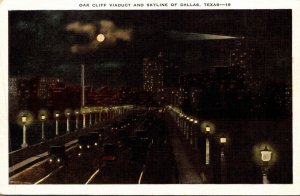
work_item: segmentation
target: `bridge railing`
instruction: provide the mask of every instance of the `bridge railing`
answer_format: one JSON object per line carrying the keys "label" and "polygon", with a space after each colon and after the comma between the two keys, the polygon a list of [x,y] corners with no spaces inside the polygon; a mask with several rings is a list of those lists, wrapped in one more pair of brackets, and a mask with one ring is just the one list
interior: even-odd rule
{"label": "bridge railing", "polygon": [[43,142],[47,140],[52,139],[71,132],[86,128],[91,127],[100,123],[106,121],[113,119],[119,116],[124,115],[129,112],[133,110],[134,106],[132,105],[124,105],[122,106],[98,107],[84,107],[80,109],[76,109],[72,111],[71,109],[66,109],[62,112],[63,111],[54,111],[52,114],[46,110],[41,109],[36,116],[32,112],[24,110],[20,111],[16,119],[16,123],[10,123],[10,151],[12,152],[17,150],[21,147],[23,149],[28,147],[31,145]]}

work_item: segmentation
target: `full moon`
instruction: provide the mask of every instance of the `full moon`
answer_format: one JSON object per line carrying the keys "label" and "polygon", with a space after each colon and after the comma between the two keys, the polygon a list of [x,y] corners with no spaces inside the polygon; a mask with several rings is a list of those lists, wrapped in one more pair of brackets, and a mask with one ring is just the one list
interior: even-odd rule
{"label": "full moon", "polygon": [[97,37],[97,41],[99,42],[103,42],[105,40],[105,36],[102,34],[98,34]]}

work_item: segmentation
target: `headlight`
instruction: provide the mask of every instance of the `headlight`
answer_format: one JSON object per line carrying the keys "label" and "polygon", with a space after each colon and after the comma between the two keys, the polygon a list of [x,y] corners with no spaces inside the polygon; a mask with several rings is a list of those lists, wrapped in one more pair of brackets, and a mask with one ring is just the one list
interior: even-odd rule
{"label": "headlight", "polygon": [[87,148],[90,148],[90,145],[87,145]]}
{"label": "headlight", "polygon": [[52,163],[53,161],[52,157],[50,160],[49,158],[49,162]]}
{"label": "headlight", "polygon": [[82,154],[80,153],[78,153],[79,158]]}
{"label": "headlight", "polygon": [[79,145],[79,149],[82,149],[82,147],[83,146]]}
{"label": "headlight", "polygon": [[97,142],[93,144],[96,146],[99,144]]}
{"label": "headlight", "polygon": [[61,161],[60,157],[59,159],[58,157],[57,162],[60,163]]}

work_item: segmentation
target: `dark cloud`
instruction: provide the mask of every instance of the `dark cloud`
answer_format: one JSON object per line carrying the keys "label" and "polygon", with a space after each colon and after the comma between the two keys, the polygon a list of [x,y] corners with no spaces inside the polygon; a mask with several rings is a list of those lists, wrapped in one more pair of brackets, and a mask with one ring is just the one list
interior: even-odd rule
{"label": "dark cloud", "polygon": [[[126,29],[117,27],[113,21],[107,20],[102,20],[98,22],[99,28],[96,24],[90,23],[83,23],[78,21],[67,24],[65,30],[71,32],[73,32],[79,34],[84,34],[88,36],[89,38],[89,42],[82,44],[80,44],[76,43],[71,46],[71,52],[77,54],[83,54],[91,52],[93,52],[99,48],[100,47],[106,46],[108,44],[115,44],[118,40],[125,41],[130,41],[132,36],[132,32],[133,30],[129,28]],[[103,36],[103,40],[98,40],[98,31]]]}

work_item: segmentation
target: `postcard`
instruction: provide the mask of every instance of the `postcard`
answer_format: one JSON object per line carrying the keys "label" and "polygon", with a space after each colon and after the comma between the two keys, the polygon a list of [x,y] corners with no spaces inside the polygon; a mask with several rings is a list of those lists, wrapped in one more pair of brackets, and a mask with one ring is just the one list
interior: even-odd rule
{"label": "postcard", "polygon": [[21,2],[11,0],[0,2],[1,24],[0,76],[1,90],[1,155],[1,194],[29,195],[33,194],[120,195],[265,195],[283,194],[296,195],[300,193],[299,164],[298,104],[299,60],[297,52],[299,45],[299,26],[296,21],[300,14],[300,5],[298,0],[284,1],[262,1],[241,2],[232,0],[226,1],[132,1],[120,0],[108,1],[82,0],[70,1],[26,0]]}

